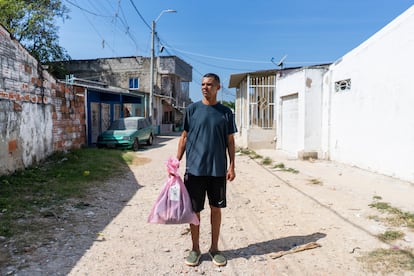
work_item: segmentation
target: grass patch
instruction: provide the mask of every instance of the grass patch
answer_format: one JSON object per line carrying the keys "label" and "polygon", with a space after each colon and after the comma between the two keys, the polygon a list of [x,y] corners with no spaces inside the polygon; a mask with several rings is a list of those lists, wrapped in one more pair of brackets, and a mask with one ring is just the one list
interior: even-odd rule
{"label": "grass patch", "polygon": [[287,168],[284,163],[278,163],[273,166],[273,169],[277,169],[279,171],[292,172],[290,173],[298,174],[299,172],[298,170],[291,168]]}
{"label": "grass patch", "polygon": [[[268,157],[264,157],[251,150],[247,149],[241,149],[241,148],[237,150],[237,152],[244,155],[248,155],[250,158],[255,159],[262,159],[261,164],[264,165],[270,165],[273,163],[272,159]],[[290,172],[296,174],[300,173],[299,172],[298,170],[291,168],[286,168],[284,164],[282,163],[278,163],[272,166],[273,169],[278,169],[279,171],[283,171]]]}
{"label": "grass patch", "polygon": [[314,179],[310,179],[309,182],[310,184],[315,185],[322,185],[322,181],[320,179],[312,178]]}
{"label": "grass patch", "polygon": [[250,154],[250,158],[255,159],[261,159],[264,157],[254,152]]}
{"label": "grass patch", "polygon": [[265,165],[269,165],[273,163],[273,160],[269,157],[265,157],[261,162],[261,164]]}
{"label": "grass patch", "polygon": [[380,272],[389,274],[390,273],[397,273],[410,272],[414,271],[414,257],[412,249],[405,250],[395,249],[377,249],[357,259],[363,262],[364,266],[369,270],[376,273]]}
{"label": "grass patch", "polygon": [[251,150],[244,148],[240,148],[236,151],[239,152],[241,154],[245,155],[249,155],[253,152]]}
{"label": "grass patch", "polygon": [[29,226],[20,227],[19,223],[15,222],[22,218],[27,218],[39,214],[40,210],[54,206],[66,199],[73,198],[81,198],[86,195],[88,188],[92,185],[99,185],[105,179],[119,175],[126,171],[128,163],[132,162],[134,156],[132,152],[113,150],[102,150],[87,148],[85,149],[74,150],[67,153],[59,152],[54,154],[42,163],[38,165],[24,170],[18,171],[11,175],[4,176],[0,176],[0,236],[10,237],[23,231],[30,231]]}
{"label": "grass patch", "polygon": [[261,159],[264,157],[260,155],[255,152],[255,151],[248,149],[247,149],[240,148],[236,151],[241,154],[246,155],[253,159]]}
{"label": "grass patch", "polygon": [[299,172],[299,171],[293,168],[289,168],[285,169],[286,172],[290,172],[294,174],[298,174]]}
{"label": "grass patch", "polygon": [[274,165],[273,168],[278,169],[285,169],[285,164],[283,163],[278,163]]}
{"label": "grass patch", "polygon": [[378,235],[378,238],[382,241],[386,242],[393,241],[400,239],[403,237],[404,237],[404,233],[400,231],[390,230],[388,230],[383,233]]}
{"label": "grass patch", "polygon": [[388,215],[386,218],[382,218],[381,220],[389,225],[394,226],[406,226],[412,229],[414,229],[414,213],[405,212],[397,208],[392,206],[388,203],[384,202],[374,201],[373,203],[369,204],[370,207],[375,208]]}

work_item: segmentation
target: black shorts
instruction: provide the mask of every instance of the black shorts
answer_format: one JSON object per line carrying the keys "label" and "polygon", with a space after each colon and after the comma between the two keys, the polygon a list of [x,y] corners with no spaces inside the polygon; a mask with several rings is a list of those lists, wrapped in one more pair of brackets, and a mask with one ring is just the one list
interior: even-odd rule
{"label": "black shorts", "polygon": [[184,177],[184,183],[187,189],[191,199],[194,212],[198,213],[204,209],[206,194],[208,197],[210,205],[218,208],[222,208],[226,207],[226,177],[200,176],[196,176],[186,173]]}

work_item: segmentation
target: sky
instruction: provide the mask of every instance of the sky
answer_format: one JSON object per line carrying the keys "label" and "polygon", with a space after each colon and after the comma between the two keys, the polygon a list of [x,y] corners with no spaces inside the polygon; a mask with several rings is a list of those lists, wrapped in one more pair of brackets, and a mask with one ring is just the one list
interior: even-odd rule
{"label": "sky", "polygon": [[[59,43],[73,59],[90,59],[112,57],[143,56],[151,57],[151,29],[152,21],[156,21],[155,29],[158,38],[155,44],[155,55],[177,56],[193,66],[193,80],[190,85],[190,96],[193,101],[201,100],[201,78],[206,73],[212,72],[221,76],[222,88],[218,95],[218,100],[235,101],[235,88],[228,88],[231,74],[281,68],[276,65],[284,57],[284,68],[329,63],[337,60],[373,35],[414,4],[414,0],[292,0],[287,1],[273,0],[238,1],[224,0],[199,1],[195,0],[61,0],[70,10],[69,19],[57,20],[59,39]],[[163,12],[170,9],[177,12]],[[159,52],[162,45],[164,50]]]}

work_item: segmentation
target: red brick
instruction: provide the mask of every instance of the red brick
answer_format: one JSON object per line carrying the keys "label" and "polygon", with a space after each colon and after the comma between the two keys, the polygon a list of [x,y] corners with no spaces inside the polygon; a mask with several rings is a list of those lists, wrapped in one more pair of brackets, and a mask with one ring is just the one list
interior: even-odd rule
{"label": "red brick", "polygon": [[17,150],[17,140],[12,140],[8,142],[8,149],[9,153],[12,153]]}

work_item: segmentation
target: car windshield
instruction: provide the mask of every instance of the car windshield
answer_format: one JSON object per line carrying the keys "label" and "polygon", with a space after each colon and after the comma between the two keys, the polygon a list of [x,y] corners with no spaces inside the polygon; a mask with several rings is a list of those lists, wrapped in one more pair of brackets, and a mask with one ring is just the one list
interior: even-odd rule
{"label": "car windshield", "polygon": [[122,119],[114,121],[108,129],[111,130],[120,130],[133,129],[137,129],[137,120],[129,120]]}

